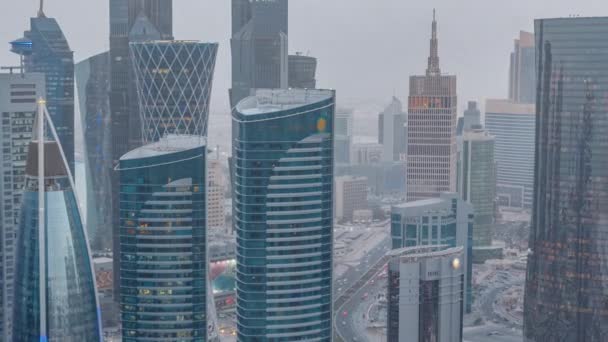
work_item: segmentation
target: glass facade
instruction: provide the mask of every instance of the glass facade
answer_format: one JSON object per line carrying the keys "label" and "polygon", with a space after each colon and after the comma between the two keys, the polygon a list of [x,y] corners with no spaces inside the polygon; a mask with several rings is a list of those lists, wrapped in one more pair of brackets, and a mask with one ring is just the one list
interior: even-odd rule
{"label": "glass facade", "polygon": [[183,341],[202,342],[207,340],[207,276],[206,199],[206,146],[202,137],[169,135],[158,142],[133,150],[121,158],[119,166],[120,184],[120,304],[122,327],[122,342],[155,341]]}
{"label": "glass facade", "polygon": [[230,92],[231,107],[235,106],[240,101],[251,94],[252,89],[261,88],[287,88],[289,75],[288,58],[288,0],[267,0],[263,1],[251,0],[232,0],[232,36],[231,41],[232,63],[232,88]]}
{"label": "glass facade", "polygon": [[568,18],[539,20],[535,21],[537,72],[537,110],[535,187],[524,304],[524,341],[604,341],[608,335],[608,301],[606,295],[608,288],[608,213],[608,141],[605,136],[608,126],[608,17],[594,18]]}
{"label": "glass facade", "polygon": [[240,102],[233,111],[234,215],[233,223],[237,236],[237,340],[241,342],[330,340],[332,331],[332,315],[333,171],[333,138],[335,95],[333,91],[292,89],[288,90],[257,90],[255,95]]}
{"label": "glass facade", "polygon": [[315,78],[317,66],[317,59],[310,56],[305,56],[298,52],[296,55],[289,55],[288,59],[289,71],[288,77],[289,81],[289,88],[316,89],[316,80]]}
{"label": "glass facade", "polygon": [[210,96],[218,44],[212,44],[189,41],[148,41],[130,43],[131,57],[135,72],[142,128],[143,142],[153,142],[168,134],[207,135]]}
{"label": "glass facade", "polygon": [[[61,147],[54,141],[45,139],[44,143],[34,140],[29,144],[25,175],[25,184],[19,221],[19,230],[13,318],[13,336],[11,341],[20,342],[48,341],[59,342],[102,341],[100,313],[96,295],[95,282],[88,243],[67,165],[61,151]],[[44,174],[38,174],[42,168]]]}
{"label": "glass facade", "polygon": [[74,67],[73,54],[60,27],[54,18],[46,18],[45,15],[30,19],[30,30],[24,33],[24,39],[31,42],[31,51],[23,56],[26,73],[37,72],[46,74],[46,95],[47,107],[55,126],[72,174],[74,174]]}

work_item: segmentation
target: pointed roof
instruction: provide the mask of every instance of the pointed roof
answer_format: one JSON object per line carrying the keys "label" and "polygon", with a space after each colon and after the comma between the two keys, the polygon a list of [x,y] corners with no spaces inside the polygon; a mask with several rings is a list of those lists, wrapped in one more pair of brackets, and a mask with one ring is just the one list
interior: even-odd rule
{"label": "pointed roof", "polygon": [[437,31],[436,12],[434,8],[433,10],[432,32],[432,36],[430,42],[430,54],[428,60],[428,67],[426,71],[427,76],[440,76],[441,72],[439,65],[438,46]]}
{"label": "pointed roof", "polygon": [[162,35],[155,25],[148,18],[142,10],[137,17],[129,33],[130,41],[139,41],[156,40],[160,40]]}

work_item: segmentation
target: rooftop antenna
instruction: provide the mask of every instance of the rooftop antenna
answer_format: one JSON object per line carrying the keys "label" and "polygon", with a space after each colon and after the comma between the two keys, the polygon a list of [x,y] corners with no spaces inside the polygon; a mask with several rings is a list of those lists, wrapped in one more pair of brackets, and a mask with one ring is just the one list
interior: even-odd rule
{"label": "rooftop antenna", "polygon": [[38,11],[38,15],[36,15],[40,18],[44,18],[46,17],[43,10],[44,4],[44,0],[40,0],[40,6]]}

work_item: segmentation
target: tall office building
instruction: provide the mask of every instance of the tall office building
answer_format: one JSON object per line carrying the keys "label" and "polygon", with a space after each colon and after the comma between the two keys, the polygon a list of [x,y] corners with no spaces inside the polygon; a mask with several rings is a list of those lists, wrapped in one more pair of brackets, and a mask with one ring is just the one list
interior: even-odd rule
{"label": "tall office building", "polygon": [[16,243],[22,194],[25,180],[25,171],[28,146],[32,137],[32,131],[36,113],[36,98],[45,98],[45,75],[37,73],[28,74],[22,73],[1,73],[0,78],[0,130],[1,134],[0,139],[0,175],[0,196],[2,200],[0,207],[0,341],[11,341],[12,323],[12,304],[14,296],[14,277],[16,258]]}
{"label": "tall office building", "polygon": [[496,183],[497,199],[500,206],[525,209],[531,209],[532,205],[534,178],[534,152],[536,119],[535,108],[534,104],[521,104],[506,100],[486,100],[485,127],[491,136],[495,136],[495,157],[497,165]]}
{"label": "tall office building", "polygon": [[252,89],[261,88],[288,88],[288,0],[232,0],[232,36],[231,40],[232,62],[232,87],[230,91],[231,108],[235,106],[240,101],[251,94]]}
{"label": "tall office building", "polygon": [[179,341],[207,341],[207,276],[206,177],[206,137],[167,135],[159,141],[136,149],[124,155],[120,160],[119,166],[121,199],[120,204],[120,295],[122,326],[122,342],[181,340]]}
{"label": "tall office building", "polygon": [[368,209],[368,179],[364,177],[355,177],[347,175],[348,176],[335,177],[335,185],[334,189],[335,193],[335,214],[335,218],[352,222],[354,212],[358,210]]}
{"label": "tall office building", "polygon": [[479,126],[474,125],[471,130],[464,132],[462,151],[460,155],[460,169],[459,192],[464,200],[472,204],[474,211],[473,240],[473,257],[475,262],[482,263],[487,259],[500,257],[502,250],[498,248],[492,249],[492,242],[495,219],[496,167],[494,155],[495,139]]}
{"label": "tall office building", "polygon": [[436,342],[461,342],[463,336],[464,270],[463,266],[464,252],[463,247],[449,248],[442,246],[427,246],[403,248],[389,252],[388,280],[387,297],[388,304],[387,313],[387,342],[413,341]]}
{"label": "tall office building", "polygon": [[[133,41],[158,40],[173,40],[172,0],[110,0],[109,4],[110,30],[110,90],[109,94],[112,125],[111,129],[112,139],[112,160],[114,167],[118,164],[119,158],[128,152],[142,145],[141,128],[135,77],[129,50],[129,43]],[[112,172],[112,213],[117,213],[119,209],[119,181],[117,172]],[[112,214],[113,221],[112,226],[113,250],[117,255],[120,248],[118,234],[118,215]],[[119,293],[120,276],[118,255],[114,260],[114,293]]]}
{"label": "tall office building", "polygon": [[55,128],[43,100],[39,100],[38,111],[33,137],[28,148],[23,195],[19,223],[13,319],[13,342],[57,341],[76,342],[85,341],[102,342],[101,320],[91,256],[86,232],[82,223],[80,210],[74,191],[74,182]]}
{"label": "tall office building", "polygon": [[305,56],[301,53],[297,53],[294,55],[288,55],[288,83],[290,88],[315,89],[316,87],[316,79],[317,59],[310,56]]}
{"label": "tall office building", "polygon": [[439,198],[435,198],[404,203],[391,207],[391,227],[392,249],[397,249],[408,247],[435,245],[446,245],[450,247],[463,246],[465,255],[463,265],[466,276],[465,283],[465,296],[466,312],[470,312],[472,301],[472,259],[473,243],[472,239],[473,233],[474,211],[472,205],[462,200],[457,193],[442,193]]}
{"label": "tall office building", "polygon": [[90,243],[95,249],[111,248],[111,232],[109,228],[112,224],[112,195],[111,191],[112,151],[111,123],[109,97],[108,97],[110,77],[109,67],[110,67],[109,53],[105,52],[93,56],[76,64],[75,69],[75,76],[78,104],[81,116],[82,129],[84,133],[85,151],[84,155],[86,176],[87,212],[87,230],[91,239]]}
{"label": "tall office building", "polygon": [[608,256],[606,252],[608,223],[608,166],[608,142],[606,138],[608,85],[605,81],[608,76],[608,51],[604,37],[608,36],[608,17],[574,18],[544,19],[535,21],[536,55],[538,69],[535,186],[524,304],[524,341],[604,341],[608,335],[608,312],[606,305],[607,272]]}
{"label": "tall office building", "polygon": [[210,96],[218,45],[193,41],[147,41],[130,43],[131,59],[135,72],[143,141],[148,143],[156,141],[169,134],[207,136]]}
{"label": "tall office building", "polygon": [[225,196],[227,187],[222,160],[218,158],[209,158],[208,162],[207,183],[208,185],[207,222],[208,230],[223,234],[227,233],[226,228],[226,221]]}
{"label": "tall office building", "polygon": [[379,114],[378,121],[378,142],[383,145],[383,161],[390,162],[404,160],[407,153],[407,115],[403,110],[401,101],[395,97],[393,97],[390,104]]}
{"label": "tall office building", "polygon": [[58,135],[67,158],[70,169],[74,174],[74,66],[73,53],[59,25],[55,19],[46,17],[42,7],[43,1],[36,17],[30,19],[30,29],[24,32],[24,37],[12,42],[12,51],[22,56],[26,73],[40,72],[46,75],[46,93],[47,107],[56,126]]}
{"label": "tall office building", "polygon": [[335,153],[334,153],[336,164],[349,164],[351,161],[351,150],[353,134],[353,110],[342,108],[337,108],[335,116],[335,140],[334,147]]}
{"label": "tall office building", "polygon": [[457,152],[456,135],[457,111],[456,76],[442,75],[439,66],[437,31],[437,23],[434,15],[432,26],[432,36],[430,44],[430,54],[426,76],[410,76],[410,88],[408,118],[407,194],[407,201],[413,201],[429,198],[438,197],[441,192],[456,192],[456,174]]}
{"label": "tall office building", "polygon": [[519,103],[524,103],[533,104],[536,100],[536,88],[535,79],[536,75],[535,68],[535,47],[534,34],[520,30],[520,37],[514,41],[514,49],[511,55],[510,61],[509,84],[509,99],[514,102]]}
{"label": "tall office building", "polygon": [[333,175],[333,142],[335,93],[329,90],[279,89],[258,89],[254,95],[243,100],[233,109],[234,203],[233,225],[237,235],[237,318],[237,341],[276,340],[332,340],[332,325]]}
{"label": "tall office building", "polygon": [[481,125],[481,113],[478,107],[477,102],[473,101],[469,101],[466,109],[463,114],[463,131],[467,131],[472,129],[476,125]]}

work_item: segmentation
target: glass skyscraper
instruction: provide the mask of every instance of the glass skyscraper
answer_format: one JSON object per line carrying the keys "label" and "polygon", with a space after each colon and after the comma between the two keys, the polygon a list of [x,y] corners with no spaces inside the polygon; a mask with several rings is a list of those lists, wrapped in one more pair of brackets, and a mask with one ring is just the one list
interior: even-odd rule
{"label": "glass skyscraper", "polygon": [[290,88],[316,89],[316,79],[317,59],[310,56],[306,56],[301,53],[297,53],[294,55],[289,55],[288,58],[289,67],[288,78],[288,83]]}
{"label": "glass skyscraper", "polygon": [[207,135],[206,131],[208,124],[210,96],[211,91],[218,44],[202,43],[194,41],[147,41],[130,43],[131,58],[136,76],[142,136],[144,142],[153,142],[168,134]]}
{"label": "glass skyscraper", "polygon": [[12,304],[14,296],[14,277],[16,258],[16,242],[23,187],[25,182],[25,169],[29,143],[32,139],[32,131],[36,113],[36,99],[45,96],[45,75],[37,73],[30,74],[22,73],[1,73],[0,78],[0,130],[1,134],[0,139],[0,175],[0,196],[3,200],[0,209],[0,341],[11,341]]}
{"label": "glass skyscraper", "polygon": [[202,342],[207,341],[207,282],[206,175],[206,145],[204,137],[168,135],[157,142],[143,146],[124,155],[120,160],[118,171],[120,175],[120,255],[115,255],[120,261],[120,298],[123,342],[160,341],[181,341]]}
{"label": "glass skyscraper", "polygon": [[232,0],[232,36],[231,40],[232,62],[232,87],[230,91],[231,108],[235,106],[240,100],[250,95],[252,89],[261,88],[287,88],[289,75],[288,60],[288,0]]}
{"label": "glass skyscraper", "polygon": [[524,305],[524,341],[605,341],[608,334],[608,302],[606,294],[608,290],[608,209],[608,142],[606,135],[608,124],[608,17],[543,19],[535,21],[537,75],[536,138],[536,158],[533,213],[530,233]]}
{"label": "glass skyscraper", "polygon": [[109,90],[109,52],[104,52],[91,57],[76,64],[75,69],[75,75],[77,94],[85,145],[84,152],[86,179],[87,209],[87,229],[91,238],[91,244],[95,249],[111,248],[112,201],[111,192],[112,153],[111,120],[108,94]]}
{"label": "glass skyscraper", "polygon": [[30,18],[30,29],[24,33],[24,37],[14,42],[12,51],[23,56],[25,71],[29,73],[34,72],[44,73],[46,77],[46,97],[48,110],[56,126],[58,135],[72,173],[74,172],[74,68],[73,53],[59,25],[55,19],[46,17],[41,7],[37,17]]}
{"label": "glass skyscraper", "polygon": [[332,206],[333,156],[333,140],[335,93],[329,90],[279,89],[257,89],[254,96],[244,99],[233,109],[234,227],[237,237],[237,340],[241,342],[314,340],[329,341],[332,335],[332,276],[333,210]]}
{"label": "glass skyscraper", "polygon": [[25,181],[19,223],[19,230],[13,318],[13,342],[49,341],[76,342],[87,341],[102,342],[100,316],[90,251],[74,190],[74,183],[55,129],[43,101],[40,101],[34,137],[29,146],[25,174]]}

